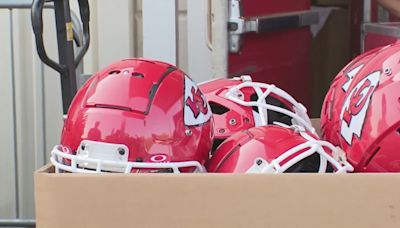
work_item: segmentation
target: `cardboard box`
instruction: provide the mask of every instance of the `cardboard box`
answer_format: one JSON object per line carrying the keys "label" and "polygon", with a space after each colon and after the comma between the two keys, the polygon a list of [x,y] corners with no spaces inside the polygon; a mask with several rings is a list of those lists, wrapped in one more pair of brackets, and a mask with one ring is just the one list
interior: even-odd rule
{"label": "cardboard box", "polygon": [[250,174],[237,175],[227,174],[182,174],[178,175],[158,174],[129,175],[119,174],[54,174],[52,166],[46,166],[35,173],[36,218],[38,228],[89,227],[158,227],[170,228],[183,227],[199,228],[268,227],[272,228],[299,227],[317,228],[342,227],[396,227],[400,227],[400,174],[349,174],[345,175],[323,174],[284,174],[280,175]]}
{"label": "cardboard box", "polygon": [[[35,172],[35,196],[37,228],[115,227],[168,228],[235,228],[266,227],[270,228],[301,227],[313,228],[348,227],[375,227],[396,228],[400,227],[400,174],[282,174],[278,175],[270,174],[143,174],[138,175],[122,174],[54,174],[54,166],[48,165]],[[318,125],[319,120],[313,120],[314,124]]]}

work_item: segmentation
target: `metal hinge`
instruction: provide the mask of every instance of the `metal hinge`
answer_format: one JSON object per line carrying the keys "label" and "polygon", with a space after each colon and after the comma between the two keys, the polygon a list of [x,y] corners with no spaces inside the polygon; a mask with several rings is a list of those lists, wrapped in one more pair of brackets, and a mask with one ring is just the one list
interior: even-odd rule
{"label": "metal hinge", "polygon": [[318,23],[318,19],[319,17],[317,12],[309,11],[299,11],[286,13],[274,14],[259,17],[245,18],[242,16],[241,1],[239,0],[229,0],[229,18],[228,22],[229,38],[229,48],[230,52],[235,53],[239,53],[241,46],[241,37],[243,34],[253,32],[258,33],[269,32],[284,29],[290,29],[303,27]]}

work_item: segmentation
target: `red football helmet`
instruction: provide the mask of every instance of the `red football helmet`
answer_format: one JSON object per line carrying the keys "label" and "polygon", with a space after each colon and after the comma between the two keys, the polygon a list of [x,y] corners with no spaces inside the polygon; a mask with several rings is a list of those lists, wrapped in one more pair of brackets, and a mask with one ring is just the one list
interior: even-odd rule
{"label": "red football helmet", "polygon": [[213,147],[214,149],[224,140],[233,134],[242,130],[248,129],[255,126],[260,126],[279,122],[288,125],[296,124],[302,126],[306,129],[315,132],[308,117],[306,108],[287,93],[273,85],[262,83],[252,81],[250,76],[243,76],[230,79],[218,79],[205,82],[199,84],[200,89],[204,94],[210,105],[213,115],[215,125],[214,130],[215,141]]}
{"label": "red football helmet", "polygon": [[339,118],[341,110],[338,106],[343,105],[344,99],[345,99],[351,83],[354,79],[363,66],[367,63],[378,53],[381,48],[378,48],[364,53],[357,57],[344,67],[334,79],[331,84],[330,88],[328,91],[323,104],[321,114],[321,120],[322,138],[326,139],[335,145],[339,145],[339,129],[338,131],[339,123]]}
{"label": "red football helmet", "polygon": [[51,162],[55,165],[56,169],[72,172],[123,172],[127,173],[140,172],[180,172],[205,171],[203,164],[208,160],[213,138],[212,117],[211,110],[205,98],[193,81],[180,70],[173,66],[162,62],[143,59],[127,59],[115,63],[92,76],[78,92],[71,104],[63,129],[61,140],[61,145],[56,146],[52,152]]}
{"label": "red football helmet", "polygon": [[400,44],[395,44],[370,51],[352,61],[335,79],[331,86],[325,99],[321,115],[322,132],[324,138],[341,147],[346,152],[348,161],[353,165],[356,172],[389,172],[400,171],[400,154],[397,149],[400,145],[400,62]]}
{"label": "red football helmet", "polygon": [[207,166],[208,172],[233,173],[272,173],[295,172],[332,172],[343,173],[352,171],[352,167],[345,159],[344,152],[325,141],[319,140],[317,136],[301,127],[296,125],[288,126],[268,125],[248,129],[237,133],[225,140],[217,149],[214,156],[210,160]]}

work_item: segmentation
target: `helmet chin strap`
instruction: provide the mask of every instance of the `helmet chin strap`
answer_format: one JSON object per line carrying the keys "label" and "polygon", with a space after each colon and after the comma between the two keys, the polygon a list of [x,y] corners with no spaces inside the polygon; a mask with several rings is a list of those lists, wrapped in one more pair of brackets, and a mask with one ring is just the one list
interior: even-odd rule
{"label": "helmet chin strap", "polygon": [[[246,173],[275,173],[276,171],[277,170],[273,170],[272,166],[269,166],[269,163],[265,160],[261,158],[257,158],[254,162],[254,164],[248,169]],[[269,167],[272,167],[267,170],[265,169]]]}
{"label": "helmet chin strap", "polygon": [[[304,132],[300,132],[301,136],[308,140],[313,141],[321,146],[319,148],[320,152],[324,151],[322,152],[324,153],[320,153],[320,157],[326,159],[332,158],[333,161],[331,161],[332,164],[336,164],[335,167],[339,169],[338,172],[342,172],[343,170],[348,172],[352,172],[354,169],[350,163],[349,164],[347,160],[346,153],[339,147],[335,146],[329,142],[321,140],[317,140],[309,135],[306,131],[302,131]],[[322,147],[325,146],[329,148],[332,152],[332,156],[328,155]],[[324,154],[326,156],[321,156]]]}
{"label": "helmet chin strap", "polygon": [[306,132],[306,129],[304,127],[297,125],[290,125],[290,126],[284,123],[276,121],[274,121],[273,124],[279,126],[289,129],[291,129],[298,133],[302,132]]}

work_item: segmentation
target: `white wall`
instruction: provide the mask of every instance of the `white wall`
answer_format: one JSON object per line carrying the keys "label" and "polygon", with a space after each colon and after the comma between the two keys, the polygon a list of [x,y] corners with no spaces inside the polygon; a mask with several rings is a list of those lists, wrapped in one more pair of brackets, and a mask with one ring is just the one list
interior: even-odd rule
{"label": "white wall", "polygon": [[16,197],[15,194],[15,175],[14,152],[15,148],[14,141],[14,129],[13,125],[14,121],[13,108],[12,79],[12,73],[11,50],[9,43],[10,37],[10,16],[7,10],[0,10],[0,19],[3,30],[0,34],[0,69],[2,69],[2,73],[0,77],[0,108],[0,143],[2,150],[0,154],[0,206],[0,217],[11,217],[15,216],[16,205],[15,202]]}

